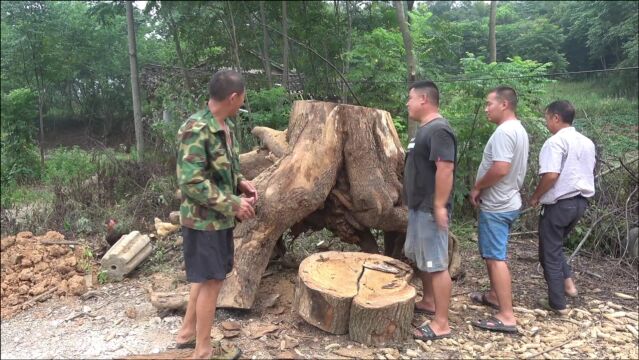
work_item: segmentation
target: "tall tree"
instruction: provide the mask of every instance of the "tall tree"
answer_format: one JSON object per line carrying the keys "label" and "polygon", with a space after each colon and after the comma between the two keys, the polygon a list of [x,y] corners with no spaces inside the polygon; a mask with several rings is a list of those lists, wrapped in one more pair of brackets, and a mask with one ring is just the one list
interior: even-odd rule
{"label": "tall tree", "polygon": [[[403,40],[406,56],[408,75],[408,85],[412,84],[416,78],[416,63],[412,47],[412,40],[405,13],[403,1],[393,1],[393,4],[396,10],[396,14]],[[417,129],[417,123],[408,120],[408,131],[409,137],[413,137]]]}
{"label": "tall tree", "polygon": [[[349,53],[352,49],[352,17],[351,2],[347,1],[346,0],[345,4],[347,16],[347,23],[346,46],[346,53]],[[342,103],[348,103],[348,89],[345,83],[342,83]],[[342,73],[347,75],[349,71],[349,60],[344,58],[343,62],[343,66]]]}
{"label": "tall tree", "polygon": [[495,32],[496,28],[496,10],[497,4],[496,0],[492,0],[490,4],[489,28],[489,39],[488,44],[490,54],[489,55],[489,63],[496,62],[497,57],[496,56],[496,36]]}
{"label": "tall tree", "polygon": [[180,40],[178,24],[176,22],[173,14],[174,10],[171,5],[173,3],[164,1],[162,4],[163,7],[167,7],[166,11],[166,15],[168,19],[169,26],[175,46],[179,64],[182,69],[184,79],[184,83],[187,92],[191,91],[192,87],[191,80],[186,65],[182,51],[182,48]]}
{"label": "tall tree", "polygon": [[134,112],[134,124],[137,149],[138,161],[141,162],[143,158],[144,147],[143,140],[143,129],[141,115],[141,105],[138,79],[137,60],[137,51],[132,2],[126,2],[127,25],[128,37],[128,43],[130,66],[133,108]]}
{"label": "tall tree", "polygon": [[260,12],[260,16],[262,25],[263,39],[263,56],[264,68],[266,75],[268,88],[270,89],[272,86],[271,66],[270,62],[269,41],[269,37],[268,32],[266,26],[266,18],[264,5],[264,1],[259,1]]}
{"label": "tall tree", "polygon": [[282,17],[283,39],[283,76],[282,81],[284,88],[288,89],[289,83],[289,63],[288,65],[289,57],[288,29],[287,8],[287,1],[282,1]]}

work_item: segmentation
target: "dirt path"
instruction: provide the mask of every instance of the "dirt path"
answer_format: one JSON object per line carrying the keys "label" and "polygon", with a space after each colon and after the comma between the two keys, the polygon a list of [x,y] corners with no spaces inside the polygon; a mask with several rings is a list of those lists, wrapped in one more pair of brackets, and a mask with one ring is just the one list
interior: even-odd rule
{"label": "dirt path", "polygon": [[[239,331],[227,332],[224,340],[239,346],[247,358],[303,358],[307,359],[349,357],[386,359],[411,358],[529,357],[542,358],[638,358],[637,337],[630,328],[637,329],[637,270],[618,266],[614,260],[593,260],[579,257],[574,264],[575,278],[581,296],[571,303],[573,309],[569,317],[559,318],[540,310],[534,305],[537,297],[545,295],[545,284],[537,269],[535,240],[517,240],[511,247],[510,257],[514,275],[514,298],[521,336],[512,336],[475,330],[470,324],[472,320],[492,314],[490,309],[471,304],[467,295],[471,290],[486,288],[488,284],[484,267],[472,243],[463,248],[466,276],[454,284],[450,318],[455,334],[454,338],[430,343],[408,342],[384,348],[371,348],[349,341],[348,337],[328,334],[306,323],[291,310],[295,284],[295,270],[271,266],[262,283],[254,309],[247,311],[220,309],[217,313],[216,327],[212,333],[212,338],[223,338],[221,322],[228,321],[241,326]],[[100,286],[89,299],[63,298],[49,300],[1,322],[1,358],[113,358],[132,354],[157,353],[169,347],[181,323],[181,313],[158,313],[149,303],[146,290],[151,278],[140,278]],[[630,294],[634,299],[619,298],[615,293]],[[414,325],[428,319],[423,316],[417,316]]]}

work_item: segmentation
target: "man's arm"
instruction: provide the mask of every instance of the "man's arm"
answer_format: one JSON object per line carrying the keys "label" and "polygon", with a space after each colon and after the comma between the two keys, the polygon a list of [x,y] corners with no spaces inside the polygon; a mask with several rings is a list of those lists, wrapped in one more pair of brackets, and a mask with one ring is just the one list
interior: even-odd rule
{"label": "man's arm", "polygon": [[205,148],[206,140],[205,135],[195,128],[192,128],[181,137],[178,154],[178,183],[183,196],[187,197],[201,206],[208,207],[217,211],[227,216],[232,216],[236,213],[234,210],[240,206],[241,202],[240,198],[232,194],[226,194],[222,192],[218,186],[210,181],[206,176],[206,164],[207,162]]}
{"label": "man's arm", "polygon": [[478,206],[479,202],[479,197],[483,189],[493,186],[509,173],[511,166],[510,162],[500,161],[494,161],[489,169],[483,177],[476,182],[473,188],[470,193],[470,201],[473,206]]}
{"label": "man's arm", "polygon": [[486,188],[493,186],[509,173],[511,167],[511,163],[503,161],[494,161],[491,166],[491,167],[485,175],[475,183],[474,188],[480,191]]}
{"label": "man's arm", "polygon": [[553,187],[559,177],[559,173],[552,172],[548,172],[543,174],[538,185],[529,202],[531,206],[538,206],[539,200],[549,189]]}
{"label": "man's arm", "polygon": [[435,192],[433,202],[433,210],[435,219],[438,225],[442,228],[448,228],[448,214],[446,206],[453,187],[454,173],[454,163],[451,161],[437,161],[436,163],[435,184]]}

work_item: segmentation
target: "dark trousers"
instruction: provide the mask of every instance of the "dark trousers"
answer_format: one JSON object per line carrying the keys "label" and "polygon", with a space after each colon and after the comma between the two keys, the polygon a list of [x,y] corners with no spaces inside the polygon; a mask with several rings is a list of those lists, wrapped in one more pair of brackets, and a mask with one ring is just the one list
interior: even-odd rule
{"label": "dark trousers", "polygon": [[588,203],[584,197],[578,196],[572,198],[561,200],[554,204],[550,205],[543,205],[541,214],[539,220],[539,259],[544,271],[544,276],[548,286],[548,293],[549,303],[551,307],[558,310],[562,310],[566,308],[566,304],[564,284],[564,280],[571,277],[571,270],[569,265],[566,260],[563,250],[563,244],[568,235],[573,229],[586,210]]}

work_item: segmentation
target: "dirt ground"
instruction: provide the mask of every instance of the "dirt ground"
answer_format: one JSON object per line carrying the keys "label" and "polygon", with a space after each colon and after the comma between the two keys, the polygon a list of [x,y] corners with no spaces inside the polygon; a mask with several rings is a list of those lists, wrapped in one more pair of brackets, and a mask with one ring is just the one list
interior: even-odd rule
{"label": "dirt ground", "polygon": [[[478,255],[475,244],[469,241],[462,246],[465,276],[454,282],[450,318],[454,334],[453,338],[426,343],[413,341],[381,347],[367,347],[349,340],[347,335],[338,336],[326,333],[306,323],[292,309],[297,271],[276,261],[270,265],[262,282],[254,308],[248,311],[218,308],[215,325],[211,337],[238,346],[243,352],[242,358],[288,358],[311,359],[358,358],[388,359],[427,358],[638,358],[637,317],[638,305],[637,268],[619,264],[617,259],[593,259],[585,255],[574,259],[573,268],[580,297],[570,301],[572,310],[568,317],[558,317],[536,308],[536,300],[545,295],[545,283],[537,264],[536,239],[512,240],[509,255],[513,276],[514,303],[520,331],[520,335],[505,335],[477,330],[470,325],[470,321],[492,314],[491,309],[471,303],[467,295],[472,291],[489,287],[484,265]],[[173,345],[173,339],[180,326],[182,313],[158,311],[150,305],[147,288],[161,277],[180,279],[182,271],[178,265],[154,277],[140,271],[119,283],[96,284],[80,297],[61,294],[18,313],[3,317],[1,324],[1,358],[118,358],[135,354],[160,353]],[[429,317],[419,315],[413,320],[415,325],[425,322]],[[176,248],[174,259],[179,259]]]}

